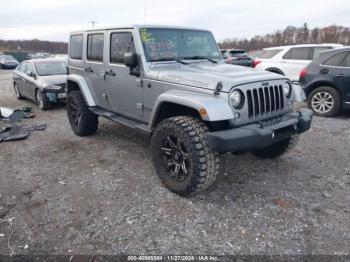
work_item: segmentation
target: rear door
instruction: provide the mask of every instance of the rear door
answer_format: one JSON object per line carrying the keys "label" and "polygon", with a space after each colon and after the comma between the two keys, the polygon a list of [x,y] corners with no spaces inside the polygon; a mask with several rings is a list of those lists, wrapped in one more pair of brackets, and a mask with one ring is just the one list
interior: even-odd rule
{"label": "rear door", "polygon": [[345,56],[339,67],[334,70],[335,71],[334,80],[336,84],[340,89],[342,94],[342,96],[346,101],[350,102],[350,52],[344,52]]}
{"label": "rear door", "polygon": [[294,47],[296,48],[292,48],[283,56],[283,60],[281,62],[280,68],[285,74],[288,77],[293,81],[298,81],[299,77],[300,71],[311,62],[313,55],[313,47]]}
{"label": "rear door", "polygon": [[130,52],[136,52],[133,31],[126,29],[124,30],[114,30],[108,32],[108,42],[110,43],[108,51],[108,63],[106,66],[106,85],[111,102],[112,107],[114,112],[116,112],[131,118],[141,120],[143,110],[142,99],[142,89],[140,83],[140,77],[130,74],[130,69],[124,63],[124,54]]}

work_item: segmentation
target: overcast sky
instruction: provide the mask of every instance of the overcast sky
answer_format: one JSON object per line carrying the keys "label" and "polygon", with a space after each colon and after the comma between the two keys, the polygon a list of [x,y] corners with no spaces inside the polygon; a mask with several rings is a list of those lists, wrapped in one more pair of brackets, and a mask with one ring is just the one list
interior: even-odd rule
{"label": "overcast sky", "polygon": [[64,0],[0,0],[0,39],[36,39],[67,41],[69,32],[73,30],[83,29],[93,27],[88,22],[92,20],[98,21],[97,27],[133,24],[159,24],[193,26],[211,29],[218,40],[236,37],[251,37],[255,35],[269,33],[278,29],[282,29],[289,25],[300,26],[306,21],[310,27],[336,24],[350,27],[350,0],[342,0],[323,1],[317,0],[295,0],[291,1],[279,0],[153,0]]}

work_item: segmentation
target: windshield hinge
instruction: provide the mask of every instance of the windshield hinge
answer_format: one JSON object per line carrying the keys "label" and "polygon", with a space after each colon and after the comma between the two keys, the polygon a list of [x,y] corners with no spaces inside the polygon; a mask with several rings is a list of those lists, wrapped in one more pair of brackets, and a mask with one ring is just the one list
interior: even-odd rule
{"label": "windshield hinge", "polygon": [[219,82],[218,83],[215,89],[214,94],[215,95],[219,95],[220,91],[222,90],[223,86],[222,82],[221,81]]}

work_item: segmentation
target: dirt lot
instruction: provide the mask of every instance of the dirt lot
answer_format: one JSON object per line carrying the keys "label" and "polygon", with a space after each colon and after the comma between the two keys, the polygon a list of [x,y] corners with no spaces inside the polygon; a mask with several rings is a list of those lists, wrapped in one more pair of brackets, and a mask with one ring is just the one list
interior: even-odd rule
{"label": "dirt lot", "polygon": [[236,156],[222,155],[223,171],[215,185],[208,191],[190,199],[182,198],[173,194],[163,187],[154,170],[150,156],[150,139],[145,135],[102,119],[98,133],[94,136],[81,139],[72,133],[67,121],[64,107],[58,106],[47,112],[41,112],[30,102],[16,100],[12,90],[11,71],[0,71],[0,105],[9,107],[32,106],[36,117],[23,123],[48,123],[47,131],[35,132],[26,140],[0,144],[0,254],[10,254],[12,249],[15,254],[229,254],[350,254],[350,163],[349,159],[350,145],[350,126],[349,113],[333,119],[315,118],[311,131],[302,136],[300,143],[294,151],[277,160],[261,160],[250,154]]}

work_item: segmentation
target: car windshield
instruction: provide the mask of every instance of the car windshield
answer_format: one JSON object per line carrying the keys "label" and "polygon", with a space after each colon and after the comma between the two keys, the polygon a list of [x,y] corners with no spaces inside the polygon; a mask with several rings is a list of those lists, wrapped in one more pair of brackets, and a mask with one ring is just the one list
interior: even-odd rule
{"label": "car windshield", "polygon": [[232,50],[229,52],[231,57],[246,57],[249,55],[245,52],[247,51],[241,50]]}
{"label": "car windshield", "polygon": [[38,62],[34,62],[36,70],[38,75],[42,76],[55,75],[63,75],[67,74],[67,62],[63,61],[42,61]]}
{"label": "car windshield", "polygon": [[0,55],[0,58],[6,60],[11,61],[12,60],[16,60],[10,55]]}
{"label": "car windshield", "polygon": [[140,33],[142,42],[147,62],[168,61],[173,61],[187,59],[222,59],[222,56],[213,36],[210,32],[199,30],[180,29],[158,28],[141,28]]}
{"label": "car windshield", "polygon": [[258,58],[265,59],[269,59],[273,57],[279,53],[279,52],[283,50],[281,49],[271,49],[267,50],[263,50],[257,57]]}

